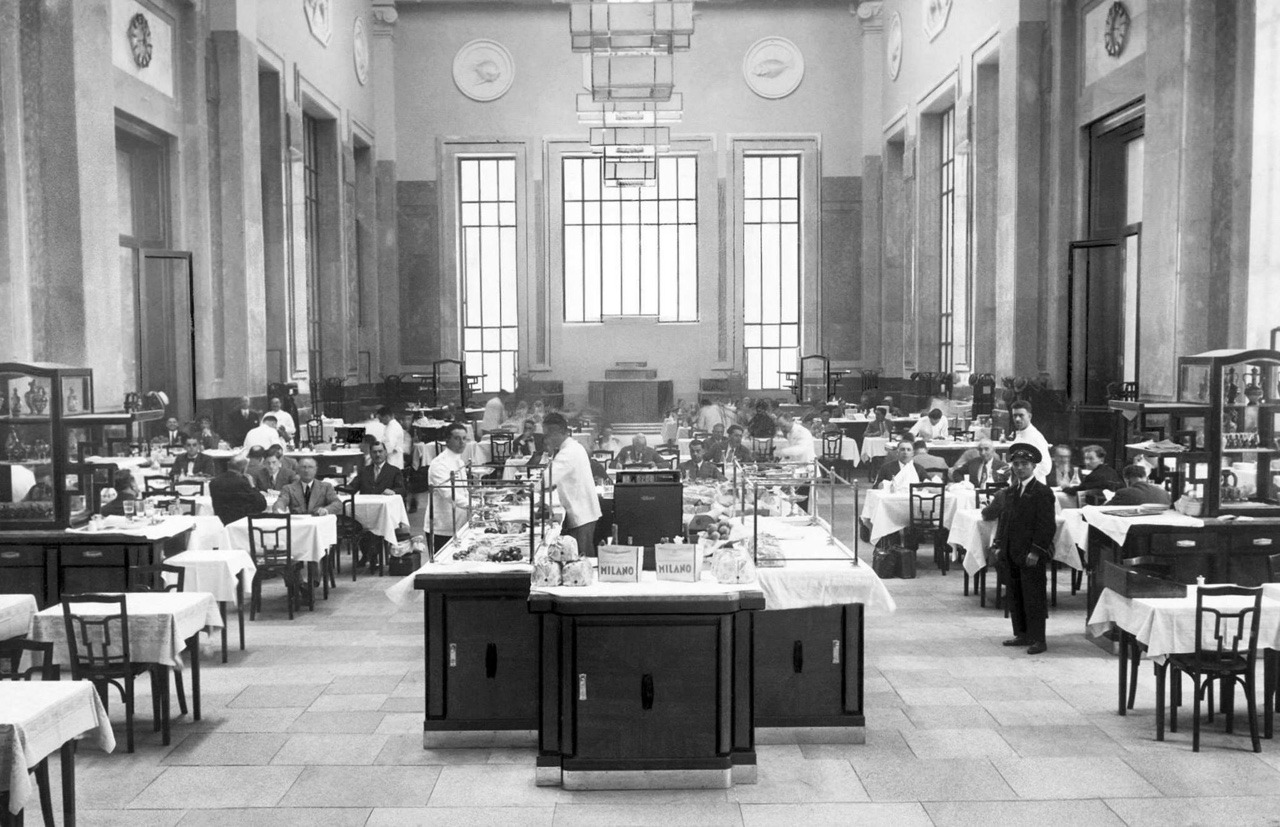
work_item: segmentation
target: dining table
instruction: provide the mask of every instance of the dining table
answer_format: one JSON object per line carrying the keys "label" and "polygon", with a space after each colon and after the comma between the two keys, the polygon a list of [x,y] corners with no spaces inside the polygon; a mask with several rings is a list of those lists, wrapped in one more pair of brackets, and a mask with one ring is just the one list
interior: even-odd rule
{"label": "dining table", "polygon": [[[129,619],[129,639],[131,660],[136,663],[152,663],[182,671],[187,666],[183,656],[184,649],[190,662],[193,720],[201,719],[199,634],[223,628],[223,621],[213,596],[206,592],[127,592],[125,606]],[[58,603],[37,613],[32,619],[30,634],[31,640],[53,642],[53,660],[61,666],[70,666],[63,605]],[[97,619],[116,612],[115,607],[106,604],[78,603],[73,605],[72,614],[87,618]],[[163,743],[167,745],[170,739],[168,718],[162,724]]]}
{"label": "dining table", "polygon": [[364,529],[390,543],[397,542],[396,531],[401,526],[408,526],[409,520],[403,497],[397,494],[355,494],[355,518],[363,525]]}
{"label": "dining table", "polygon": [[[1145,647],[1145,654],[1157,667],[1157,740],[1163,740],[1163,690],[1164,666],[1170,655],[1195,652],[1197,585],[1187,585],[1185,597],[1127,597],[1109,588],[1104,588],[1087,622],[1088,632],[1099,637],[1114,627],[1120,634],[1118,665],[1118,714],[1125,715],[1128,705],[1129,658],[1135,642]],[[1259,618],[1258,648],[1264,651],[1264,737],[1272,737],[1280,657],[1280,583],[1262,584],[1261,612]],[[1216,597],[1214,605],[1231,611],[1252,599],[1243,597]]]}
{"label": "dining table", "polygon": [[[239,650],[245,650],[244,593],[257,568],[247,550],[227,548],[209,549],[190,548],[163,560],[165,564],[184,568],[183,591],[209,593],[218,602],[219,612],[223,622],[221,633],[222,663],[228,662],[228,632],[226,624],[228,603],[236,605],[238,614]],[[166,573],[166,583],[174,576]]]}
{"label": "dining table", "polygon": [[7,788],[0,791],[0,806],[15,817],[26,809],[33,796],[31,773],[56,751],[60,752],[63,824],[72,827],[76,824],[75,761],[75,741],[82,738],[90,740],[106,753],[114,751],[116,743],[106,710],[93,685],[82,681],[0,681],[0,782]]}
{"label": "dining table", "polygon": [[31,620],[38,608],[35,596],[31,594],[0,594],[0,642],[27,635]]}
{"label": "dining table", "polygon": [[[317,581],[318,572],[329,551],[337,542],[337,516],[330,514],[322,516],[291,514],[292,554],[293,561],[306,563],[308,574],[307,581],[308,587]],[[231,548],[250,549],[247,516],[226,526]],[[323,587],[323,597],[328,598],[329,580],[326,576],[319,579]]]}
{"label": "dining table", "polygon": [[[998,521],[982,519],[982,508],[958,508],[953,514],[948,539],[956,554],[963,552],[962,566],[969,575],[975,575],[989,564],[987,556]],[[1084,571],[1081,551],[1087,548],[1087,526],[1066,510],[1056,515],[1056,527],[1053,543],[1053,560],[1078,571]]]}
{"label": "dining table", "polygon": [[[881,539],[907,527],[910,521],[908,491],[899,492],[873,487],[863,492],[863,504],[860,515],[862,522],[869,527],[871,544],[875,544]],[[968,503],[974,502],[974,493],[970,486],[950,487],[946,493],[943,509],[943,528],[950,528],[957,509]]]}

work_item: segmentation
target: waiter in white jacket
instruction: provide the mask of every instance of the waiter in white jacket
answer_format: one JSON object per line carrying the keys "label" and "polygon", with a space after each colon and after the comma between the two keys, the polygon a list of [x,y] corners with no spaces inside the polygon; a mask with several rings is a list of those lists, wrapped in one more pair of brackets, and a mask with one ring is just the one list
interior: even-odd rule
{"label": "waiter in white jacket", "polygon": [[544,481],[548,489],[558,491],[560,504],[566,512],[561,534],[575,538],[581,556],[594,555],[594,539],[596,524],[602,514],[588,455],[585,448],[575,439],[570,438],[569,425],[563,415],[554,412],[545,415],[542,422],[545,448],[550,458],[544,474]]}
{"label": "waiter in white jacket", "polygon": [[1050,446],[1047,440],[1032,423],[1032,409],[1029,401],[1017,400],[1010,407],[1010,417],[1015,433],[1010,441],[1014,443],[1026,443],[1035,446],[1039,452],[1039,457],[1033,472],[1036,479],[1044,484],[1052,467]]}

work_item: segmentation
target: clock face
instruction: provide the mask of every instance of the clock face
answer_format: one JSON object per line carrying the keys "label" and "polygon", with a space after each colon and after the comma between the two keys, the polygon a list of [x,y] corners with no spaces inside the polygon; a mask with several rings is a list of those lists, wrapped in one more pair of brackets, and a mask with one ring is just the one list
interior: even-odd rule
{"label": "clock face", "polygon": [[144,14],[136,13],[131,20],[127,32],[134,61],[139,68],[146,68],[151,62],[153,49],[150,26],[148,21]]}
{"label": "clock face", "polygon": [[1104,32],[1104,43],[1107,54],[1113,57],[1119,56],[1125,47],[1127,41],[1131,20],[1128,12],[1123,3],[1117,1],[1109,9],[1106,18]]}

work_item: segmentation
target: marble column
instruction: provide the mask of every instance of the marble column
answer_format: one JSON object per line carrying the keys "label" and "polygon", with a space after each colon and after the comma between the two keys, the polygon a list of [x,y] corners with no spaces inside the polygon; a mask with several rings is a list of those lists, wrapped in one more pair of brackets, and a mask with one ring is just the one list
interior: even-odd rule
{"label": "marble column", "polygon": [[382,370],[387,373],[398,373],[404,370],[405,361],[402,357],[400,343],[400,287],[396,158],[397,148],[395,85],[395,36],[398,13],[394,5],[375,5],[373,11],[371,77],[374,93],[374,119],[377,141],[374,167],[375,193],[378,301],[376,330],[380,340]]}
{"label": "marble column", "polygon": [[861,252],[859,264],[861,275],[860,309],[857,317],[861,346],[858,363],[869,368],[884,368],[882,312],[882,254],[884,167],[881,154],[883,150],[883,84],[888,82],[885,66],[884,22],[883,3],[878,0],[865,0],[857,5],[856,12],[860,24],[862,69],[861,111],[862,135],[862,173]]}
{"label": "marble column", "polygon": [[1251,201],[1249,259],[1247,282],[1246,330],[1243,345],[1252,348],[1271,347],[1271,329],[1280,326],[1280,243],[1280,149],[1280,3],[1257,2],[1254,24],[1254,52]]}

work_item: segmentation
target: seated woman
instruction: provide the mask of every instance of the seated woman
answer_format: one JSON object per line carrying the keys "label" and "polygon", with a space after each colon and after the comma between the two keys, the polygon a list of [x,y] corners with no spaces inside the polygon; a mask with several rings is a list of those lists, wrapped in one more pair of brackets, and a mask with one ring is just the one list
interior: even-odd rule
{"label": "seated woman", "polygon": [[1063,486],[1063,492],[1067,494],[1075,494],[1082,491],[1097,491],[1108,490],[1115,491],[1123,486],[1123,481],[1114,469],[1105,464],[1106,452],[1102,446],[1096,445],[1088,445],[1083,448],[1084,467],[1087,472],[1081,474],[1079,486]]}
{"label": "seated woman", "polygon": [[126,469],[116,471],[112,481],[116,494],[115,498],[101,507],[100,512],[102,516],[120,516],[124,514],[124,505],[125,500],[132,501],[138,499],[138,493],[132,472]]}
{"label": "seated woman", "polygon": [[864,438],[871,437],[886,438],[891,438],[892,434],[892,425],[887,419],[889,411],[887,407],[882,405],[876,407],[874,410],[875,419],[867,425],[864,434]]}

